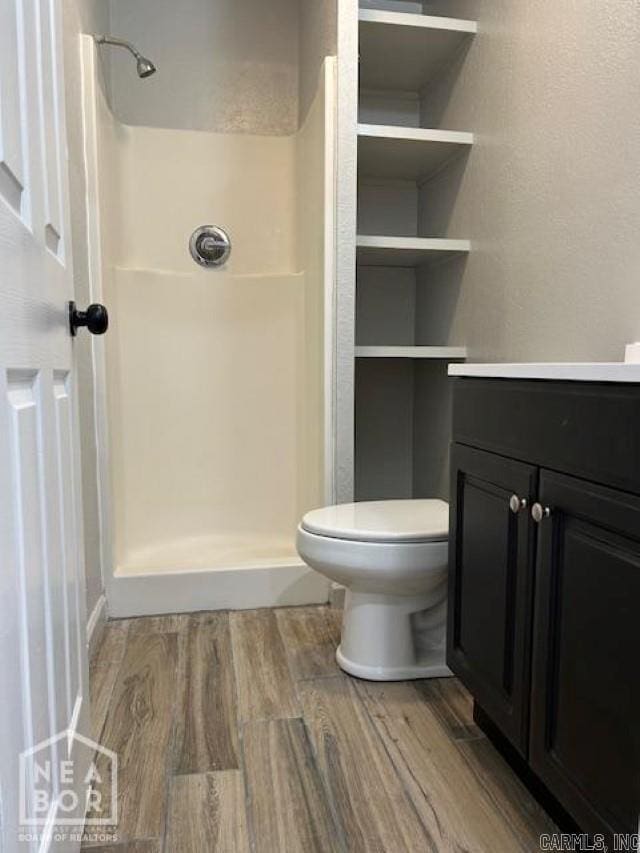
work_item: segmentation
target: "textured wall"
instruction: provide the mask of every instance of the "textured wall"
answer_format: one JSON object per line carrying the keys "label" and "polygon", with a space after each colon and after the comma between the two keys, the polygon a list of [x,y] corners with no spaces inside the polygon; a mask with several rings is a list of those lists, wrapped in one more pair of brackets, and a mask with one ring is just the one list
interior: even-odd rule
{"label": "textured wall", "polygon": [[111,57],[113,105],[117,118],[128,124],[212,131],[282,135],[294,132],[298,124],[298,0],[180,0],[110,0],[112,34],[131,40],[157,64],[158,73],[142,82],[135,75],[135,67],[126,55]]}
{"label": "textured wall", "polygon": [[[418,342],[466,344],[473,361],[597,361],[622,359],[624,343],[640,338],[640,38],[640,6],[632,0],[584,0],[580,3],[558,3],[553,0],[437,0],[424,5],[429,13],[478,18],[480,31],[467,55],[460,55],[440,84],[424,94],[422,119],[424,125],[476,132],[476,144],[467,162],[459,161],[421,190],[420,234],[472,238],[472,256],[419,274],[416,335]],[[414,460],[415,495],[447,494],[450,429],[450,384],[425,372],[416,386],[416,430],[422,438]]]}
{"label": "textured wall", "polygon": [[439,332],[441,340],[468,344],[473,360],[620,360],[625,343],[640,337],[640,5],[634,0],[584,0],[580,3],[559,3],[554,0],[477,0],[428,3],[429,11],[477,16],[481,30],[464,63],[457,62],[442,85],[424,97],[424,121],[430,125],[475,131],[478,140],[465,170],[453,168],[450,184],[444,175],[437,190],[432,185],[423,189],[423,231],[472,238],[474,248],[468,263],[441,268],[440,274],[425,276],[418,298],[425,342]]}
{"label": "textured wall", "polygon": [[[79,34],[83,32],[98,32],[109,28],[107,0],[88,2],[66,0],[63,6],[64,26],[65,94],[66,100],[73,252],[76,300],[82,305],[90,303],[89,268],[87,246],[83,144],[81,109]],[[102,592],[102,580],[100,563],[98,502],[94,410],[94,394],[90,335],[79,335],[76,342],[81,430],[81,445],[85,556],[87,595],[87,614],[91,613]]]}
{"label": "textured wall", "polygon": [[318,76],[325,57],[337,54],[337,0],[300,0],[299,9],[299,124],[302,125],[317,91]]}

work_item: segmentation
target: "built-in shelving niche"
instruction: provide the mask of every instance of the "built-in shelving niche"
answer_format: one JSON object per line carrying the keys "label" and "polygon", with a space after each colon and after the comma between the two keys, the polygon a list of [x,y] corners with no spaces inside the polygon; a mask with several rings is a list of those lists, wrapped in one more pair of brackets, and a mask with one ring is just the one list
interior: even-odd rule
{"label": "built-in shelving niche", "polygon": [[359,8],[359,23],[360,86],[362,91],[421,92],[431,84],[445,63],[457,54],[477,31],[477,23],[473,21],[419,13],[422,7],[415,3],[416,11],[397,11],[398,3],[389,2],[389,9]]}
{"label": "built-in shelving niche", "polygon": [[382,359],[356,358],[355,477],[356,500],[423,497],[448,497],[448,454],[451,425],[450,388],[444,362],[421,359],[387,358]]}
{"label": "built-in shelving niche", "polygon": [[473,134],[465,132],[359,123],[358,128],[358,170],[360,178],[399,180],[415,181],[421,183],[442,169],[447,163],[460,154],[466,153],[474,141]]}
{"label": "built-in shelving niche", "polygon": [[460,280],[472,245],[466,235],[450,233],[450,211],[475,140],[470,129],[431,126],[435,116],[443,114],[442,105],[436,110],[430,108],[429,91],[454,63],[459,66],[478,28],[474,21],[429,15],[429,5],[391,0],[363,0],[359,16],[360,68],[358,144],[358,235],[356,240],[355,495],[357,500],[448,495],[448,448],[450,429],[450,396],[446,370],[448,362],[466,358],[464,341],[455,340],[455,314]]}

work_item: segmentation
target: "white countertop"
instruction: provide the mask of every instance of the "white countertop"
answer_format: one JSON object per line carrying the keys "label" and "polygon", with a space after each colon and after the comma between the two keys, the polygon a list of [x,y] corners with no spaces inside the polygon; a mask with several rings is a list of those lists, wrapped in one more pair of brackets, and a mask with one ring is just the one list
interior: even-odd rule
{"label": "white countertop", "polygon": [[592,382],[640,383],[640,363],[610,362],[612,363],[499,363],[479,364],[469,363],[448,365],[448,375],[454,376],[515,379],[565,380]]}

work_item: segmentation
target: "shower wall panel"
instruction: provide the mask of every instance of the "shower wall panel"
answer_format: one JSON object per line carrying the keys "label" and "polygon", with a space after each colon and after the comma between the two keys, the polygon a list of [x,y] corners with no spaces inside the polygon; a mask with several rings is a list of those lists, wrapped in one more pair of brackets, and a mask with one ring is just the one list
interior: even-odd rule
{"label": "shower wall panel", "polygon": [[317,78],[314,96],[296,140],[296,202],[295,206],[297,269],[304,270],[304,310],[302,334],[305,342],[304,360],[300,362],[300,380],[305,391],[299,395],[298,419],[301,448],[297,472],[299,501],[299,509],[316,507],[333,501],[331,482],[333,477],[332,462],[325,440],[331,438],[333,427],[330,414],[331,371],[334,275],[334,251],[333,189],[335,156],[334,123],[336,75],[336,59],[331,57],[324,60]]}
{"label": "shower wall panel", "polygon": [[297,471],[304,462],[297,413],[305,392],[300,369],[305,363],[304,275],[236,276],[223,272],[212,278],[201,272],[183,273],[117,269],[110,303],[115,318],[109,344],[109,381],[111,390],[112,468],[115,495],[116,558],[118,566],[130,571],[239,565],[279,557],[294,557],[293,536],[299,510]]}
{"label": "shower wall panel", "polygon": [[[263,136],[135,127],[124,127],[121,136],[120,156],[121,160],[120,208],[122,240],[118,257],[118,265],[143,269],[173,270],[190,273],[197,270],[187,250],[189,238],[194,229],[203,224],[220,224],[231,236],[233,248],[226,270],[233,274],[281,274],[295,271],[295,185],[296,136]],[[200,271],[212,285],[216,280],[216,272]]]}

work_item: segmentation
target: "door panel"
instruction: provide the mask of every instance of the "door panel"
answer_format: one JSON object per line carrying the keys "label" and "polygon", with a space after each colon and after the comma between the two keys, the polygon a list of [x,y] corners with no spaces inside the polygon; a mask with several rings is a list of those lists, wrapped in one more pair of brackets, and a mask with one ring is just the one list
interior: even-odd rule
{"label": "door panel", "polygon": [[[512,521],[505,511],[505,490],[484,481],[476,480],[469,476],[466,480],[464,491],[464,513],[462,521],[462,533],[461,563],[465,575],[459,579],[464,582],[464,591],[460,596],[460,615],[459,648],[466,651],[470,664],[482,672],[493,689],[510,691],[513,681],[513,619],[505,623],[498,619],[487,620],[487,613],[506,614],[512,594],[508,573],[512,569],[509,536],[487,536],[485,532],[512,526]],[[496,584],[496,567],[502,576]]]}
{"label": "door panel", "polygon": [[538,555],[531,744],[531,765],[581,826],[589,832],[637,832],[640,809],[640,681],[638,674],[638,603],[640,599],[640,498],[548,472],[541,472],[540,499],[553,513],[541,524]]}
{"label": "door panel", "polygon": [[[51,704],[48,700],[52,683],[48,651],[46,615],[46,585],[43,577],[46,563],[44,495],[42,443],[39,422],[42,413],[41,394],[38,374],[32,372],[8,371],[5,402],[8,417],[11,466],[11,485],[15,531],[13,565],[16,576],[16,599],[13,606],[18,611],[21,625],[21,676],[24,707],[24,732],[27,743],[35,744],[50,738],[55,731],[51,724]],[[55,782],[52,778],[50,792],[54,789]]]}
{"label": "door panel", "polygon": [[533,579],[533,528],[528,511],[523,510],[516,515],[509,508],[510,497],[515,494],[530,501],[536,490],[536,468],[461,445],[454,445],[452,454],[451,541],[455,546],[450,555],[449,587],[448,664],[467,686],[481,706],[517,748],[526,755],[528,694],[530,663],[531,592]]}
{"label": "door panel", "polygon": [[[64,736],[20,762],[20,754],[67,730],[88,734],[87,657],[85,640],[84,579],[78,483],[78,446],[74,356],[68,326],[68,302],[73,296],[71,254],[66,243],[69,221],[60,26],[61,4],[52,0],[0,0],[0,507],[0,793],[0,818],[3,852],[50,849],[49,841],[20,843],[21,817],[55,820],[62,803],[58,760],[67,758],[74,744]],[[25,815],[20,812],[20,769],[26,777]],[[45,768],[47,760],[52,761],[48,777],[37,776],[36,764]],[[30,828],[31,832],[46,833],[47,824]],[[74,841],[64,848],[70,851],[80,846]]]}
{"label": "door panel", "polygon": [[67,719],[72,719],[78,697],[81,693],[82,673],[82,642],[83,628],[79,618],[77,596],[78,590],[81,586],[81,580],[78,576],[79,563],[76,551],[78,538],[75,522],[77,516],[72,479],[67,475],[73,468],[73,413],[68,386],[70,375],[59,372],[54,378],[55,422],[55,477],[58,487],[60,511],[58,517],[60,530],[62,574],[60,578],[63,609],[58,612],[61,617],[61,633],[64,639],[65,684]]}
{"label": "door panel", "polygon": [[24,125],[21,106],[24,102],[26,85],[24,70],[24,36],[21,10],[14,0],[0,0],[0,19],[3,23],[0,27],[0,198],[15,211],[20,213],[22,209],[22,196],[26,186],[25,136],[28,129]]}
{"label": "door panel", "polygon": [[62,240],[63,230],[62,186],[63,174],[62,130],[59,123],[64,114],[60,102],[60,94],[56,70],[61,58],[57,56],[58,43],[54,11],[53,0],[37,0],[37,24],[41,58],[40,67],[39,92],[43,162],[44,188],[43,204],[45,244],[53,254],[63,256],[64,246]]}

